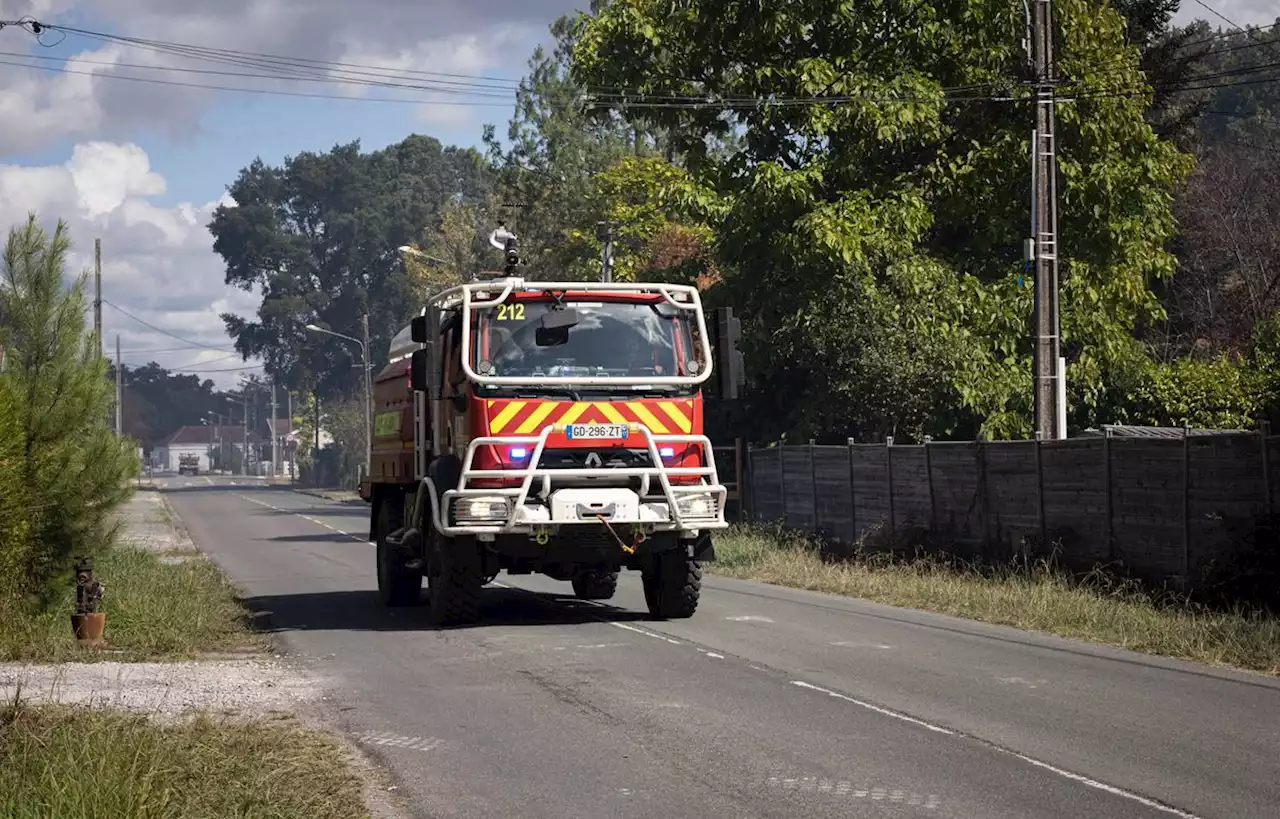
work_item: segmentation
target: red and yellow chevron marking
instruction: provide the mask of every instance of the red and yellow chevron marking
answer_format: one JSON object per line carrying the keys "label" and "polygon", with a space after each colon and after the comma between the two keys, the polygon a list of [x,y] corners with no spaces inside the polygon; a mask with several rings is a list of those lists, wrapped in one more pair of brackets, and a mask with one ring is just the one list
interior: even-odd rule
{"label": "red and yellow chevron marking", "polygon": [[537,435],[543,427],[553,424],[596,423],[641,423],[655,434],[689,434],[694,431],[695,409],[693,400],[652,400],[621,402],[561,402],[532,400],[486,401],[489,435]]}

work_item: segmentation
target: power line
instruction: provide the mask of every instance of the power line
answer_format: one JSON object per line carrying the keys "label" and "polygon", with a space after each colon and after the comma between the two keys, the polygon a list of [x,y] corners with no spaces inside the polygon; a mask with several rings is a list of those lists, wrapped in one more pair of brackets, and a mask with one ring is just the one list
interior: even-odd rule
{"label": "power line", "polygon": [[68,63],[74,62],[89,65],[217,76],[279,80],[373,87],[399,88],[445,94],[470,94],[475,96],[506,99],[513,94],[501,94],[480,90],[466,90],[459,88],[445,88],[426,85],[386,81],[360,80],[311,76],[286,77],[278,74],[239,72],[115,62],[107,60],[93,60],[75,56],[65,58],[0,51],[0,56],[18,58],[26,60],[57,61]]}
{"label": "power line", "polygon": [[255,94],[363,102],[377,102],[422,105],[426,104],[474,107],[507,107],[510,103],[486,103],[462,101],[353,96],[286,91],[280,90],[213,85],[178,81],[147,77],[136,77],[117,74],[103,74],[98,72],[77,70],[51,66],[37,65],[0,60],[0,64],[33,69],[56,73],[62,73],[161,85]]}
{"label": "power line", "polygon": [[122,353],[130,355],[182,352],[190,352],[194,350],[209,349],[214,349],[220,351],[235,352],[234,348],[211,347],[195,346],[184,346],[186,347],[166,348],[147,348],[125,349]]}
{"label": "power line", "polygon": [[1210,6],[1202,0],[1194,0],[1197,4],[1229,25],[1242,31],[1243,31],[1239,25],[1226,17],[1217,10]]}
{"label": "power line", "polygon": [[202,344],[174,334],[170,332],[141,319],[104,298],[102,302],[129,318],[142,325],[154,331],[177,340],[199,348],[221,351],[225,351],[225,348]]}
{"label": "power line", "polygon": [[219,362],[234,358],[244,358],[238,353],[230,353],[230,354],[203,361],[195,362],[200,365],[205,365]]}
{"label": "power line", "polygon": [[259,365],[249,365],[242,367],[227,368],[207,369],[180,369],[182,368],[169,369],[170,372],[185,374],[208,374],[219,373],[242,372],[264,369],[265,365],[260,363]]}
{"label": "power line", "polygon": [[[235,58],[283,64],[287,66],[322,68],[388,70],[381,66],[341,62],[210,47],[118,35],[52,24],[43,24],[31,21],[44,29],[161,52],[200,58]],[[417,76],[450,78],[493,83],[507,83],[515,86],[520,81],[506,77],[494,77],[457,73],[402,69],[403,73]]]}

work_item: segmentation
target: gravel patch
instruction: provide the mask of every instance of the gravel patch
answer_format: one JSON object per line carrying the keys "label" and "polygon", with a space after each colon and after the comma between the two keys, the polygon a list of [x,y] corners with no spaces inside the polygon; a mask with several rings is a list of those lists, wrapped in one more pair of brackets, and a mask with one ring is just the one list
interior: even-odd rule
{"label": "gravel patch", "polygon": [[172,514],[161,493],[153,491],[139,491],[116,513],[122,525],[119,540],[120,547],[141,549],[161,553],[179,550],[188,551],[194,549],[188,540],[181,537],[173,524]]}
{"label": "gravel patch", "polygon": [[162,717],[176,717],[195,710],[218,713],[229,716],[256,717],[297,712],[302,705],[322,699],[323,688],[319,680],[269,660],[209,660],[171,663],[73,663],[53,665],[0,664],[0,698],[11,701],[18,693],[27,702],[86,705],[119,709]]}

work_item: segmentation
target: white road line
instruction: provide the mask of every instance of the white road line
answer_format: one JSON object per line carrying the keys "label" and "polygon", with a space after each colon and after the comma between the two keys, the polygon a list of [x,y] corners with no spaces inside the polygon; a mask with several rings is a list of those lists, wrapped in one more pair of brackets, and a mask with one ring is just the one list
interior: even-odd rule
{"label": "white road line", "polygon": [[1133,792],[1095,780],[1091,778],[1065,770],[1012,750],[984,742],[989,748],[1021,760],[1029,764],[1092,788],[1136,802],[1145,806],[1182,819],[1203,819],[1200,816],[1154,800]]}
{"label": "white road line", "polygon": [[1029,764],[1085,786],[1117,796],[1182,819],[1204,819],[1197,815],[1118,787],[1058,767],[1043,761],[995,744],[978,736],[958,732],[824,688],[802,681],[793,680],[792,684],[802,688],[809,689],[887,716],[920,726],[938,733],[970,739],[992,750],[1018,759]]}
{"label": "white road line", "polygon": [[932,731],[946,735],[955,735],[955,732],[948,729],[910,716],[890,709],[885,708],[824,688],[802,681],[792,680],[792,685],[822,693],[834,698],[854,704],[877,713],[920,726]]}
{"label": "white road line", "polygon": [[[1134,802],[1181,819],[1204,819],[1197,815],[1115,786],[1078,774],[995,744],[980,737],[959,732],[825,688],[800,680],[791,680],[792,685],[826,695],[888,717],[919,726],[936,733],[970,739],[998,752],[1018,759],[1028,764],[1050,772],[1069,780]],[[601,617],[600,621],[615,627],[675,645],[685,645],[682,641],[625,623],[614,621]],[[520,587],[514,587],[495,581],[489,585],[501,588],[529,591]],[[775,673],[767,669],[747,662],[749,669],[768,674]],[[930,795],[925,806],[931,808],[937,806],[936,797]],[[751,616],[726,618],[732,620],[768,620]],[[706,656],[723,659],[723,655],[699,649]],[[245,497],[252,502],[275,509],[269,504]],[[583,600],[596,608],[605,608],[602,604]],[[872,799],[884,799],[884,795],[873,795]],[[781,780],[788,785],[798,780]]]}
{"label": "white road line", "polygon": [[659,633],[653,632],[624,623],[609,620],[602,618],[598,618],[603,622],[615,627],[626,630],[669,643],[675,645],[684,645],[681,641],[673,639]]}
{"label": "white road line", "polygon": [[367,538],[358,536],[337,528],[328,523],[296,511],[281,508],[240,493],[235,496],[255,504],[280,512],[294,515],[317,525],[366,545],[372,544]]}

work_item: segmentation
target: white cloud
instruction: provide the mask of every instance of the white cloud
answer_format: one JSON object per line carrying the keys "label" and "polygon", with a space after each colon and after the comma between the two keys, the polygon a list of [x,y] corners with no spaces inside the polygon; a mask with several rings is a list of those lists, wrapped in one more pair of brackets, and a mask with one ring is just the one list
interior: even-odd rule
{"label": "white cloud", "polygon": [[[151,170],[147,155],[138,145],[92,142],[76,145],[72,157],[63,165],[32,167],[0,165],[0,225],[4,228],[23,222],[32,210],[50,232],[60,217],[68,224],[73,245],[69,274],[92,269],[95,237],[102,240],[103,299],[104,347],[114,357],[115,336],[119,334],[125,365],[138,366],[153,360],[168,368],[196,370],[231,370],[252,365],[234,354],[219,313],[255,314],[259,297],[224,284],[222,261],[212,250],[212,237],[206,227],[217,202],[160,207],[149,199],[165,192],[165,179]],[[241,372],[201,372],[221,387],[234,386]]]}
{"label": "white cloud", "polygon": [[[360,6],[356,18],[346,0],[233,0],[224,4],[171,0],[0,0],[0,20],[28,14],[44,23],[96,27],[70,18],[70,14],[109,22],[122,35],[157,41],[161,46],[107,44],[99,39],[52,31],[40,37],[49,48],[38,47],[29,33],[14,27],[0,32],[0,50],[31,49],[27,64],[82,73],[56,73],[39,68],[6,66],[0,75],[0,154],[29,152],[59,138],[135,139],[138,129],[157,130],[169,137],[191,136],[199,132],[201,115],[220,95],[216,91],[127,80],[122,77],[355,96],[372,90],[380,96],[421,98],[433,102],[422,109],[421,122],[439,126],[472,124],[492,109],[441,104],[451,98],[511,105],[513,98],[483,97],[502,88],[479,88],[460,77],[416,76],[394,80],[417,88],[338,85],[301,79],[291,81],[195,73],[188,71],[305,74],[316,80],[334,79],[324,62],[286,65],[270,73],[254,58],[221,56],[203,60],[175,55],[162,44],[176,43],[330,62],[358,63],[400,71],[520,77],[533,41],[544,38],[551,20],[578,7],[574,0],[497,0],[465,5],[447,0],[372,0]],[[367,68],[364,74],[347,74],[347,79],[371,81]],[[58,60],[75,58],[64,66]]]}
{"label": "white cloud", "polygon": [[1223,18],[1241,27],[1258,26],[1268,26],[1280,20],[1280,13],[1277,9],[1275,0],[1204,0],[1200,3],[1196,0],[1182,0],[1179,10],[1173,18],[1176,23],[1184,25],[1196,19],[1206,19],[1212,28],[1230,28]]}
{"label": "white cloud", "polygon": [[[343,51],[336,61],[347,65],[369,66],[361,71],[384,72],[411,78],[396,81],[408,84],[429,83],[433,91],[425,96],[441,102],[423,105],[417,111],[417,119],[423,126],[458,127],[473,123],[476,119],[477,104],[514,103],[513,85],[491,78],[508,63],[512,54],[518,54],[524,59],[522,48],[534,34],[527,26],[501,25],[483,33],[463,33],[420,41],[393,51],[366,37],[343,39]],[[367,76],[336,67],[329,74],[338,80]],[[347,86],[354,93],[391,93],[396,89]]]}

